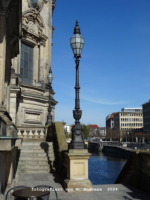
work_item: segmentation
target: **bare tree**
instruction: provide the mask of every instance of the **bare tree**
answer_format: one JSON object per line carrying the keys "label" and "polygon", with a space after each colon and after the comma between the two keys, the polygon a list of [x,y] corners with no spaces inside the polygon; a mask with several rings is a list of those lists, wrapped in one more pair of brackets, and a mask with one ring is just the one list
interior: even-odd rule
{"label": "bare tree", "polygon": [[118,141],[122,140],[122,137],[121,132],[119,128],[117,128],[113,130],[113,136],[114,140]]}
{"label": "bare tree", "polygon": [[106,137],[108,140],[112,140],[112,135],[113,129],[112,129],[109,127],[107,127],[106,130]]}

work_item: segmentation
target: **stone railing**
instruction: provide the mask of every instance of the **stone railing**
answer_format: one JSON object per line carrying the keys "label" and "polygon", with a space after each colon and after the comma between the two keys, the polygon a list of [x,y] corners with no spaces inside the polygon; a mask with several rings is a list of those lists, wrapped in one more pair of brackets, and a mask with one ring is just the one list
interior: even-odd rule
{"label": "stone railing", "polygon": [[18,134],[17,132],[18,137],[29,138],[34,138],[32,139],[36,138],[34,139],[39,138],[46,138],[45,129],[43,128],[18,128]]}

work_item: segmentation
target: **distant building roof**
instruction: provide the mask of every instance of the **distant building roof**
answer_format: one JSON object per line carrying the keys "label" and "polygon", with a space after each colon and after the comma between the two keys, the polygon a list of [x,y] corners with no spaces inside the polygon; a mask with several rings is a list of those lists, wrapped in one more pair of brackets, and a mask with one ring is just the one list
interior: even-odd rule
{"label": "distant building roof", "polygon": [[115,118],[114,117],[114,114],[117,112],[113,112],[113,113],[108,115],[106,118],[106,120],[111,119]]}
{"label": "distant building roof", "polygon": [[117,112],[113,112],[110,118],[113,119],[114,118],[114,114]]}
{"label": "distant building roof", "polygon": [[101,128],[97,125],[88,125],[92,128]]}
{"label": "distant building roof", "polygon": [[121,112],[142,112],[142,108],[136,107],[138,108],[123,108],[122,107]]}
{"label": "distant building roof", "polygon": [[134,108],[121,108],[124,109],[143,109],[140,107],[136,107]]}

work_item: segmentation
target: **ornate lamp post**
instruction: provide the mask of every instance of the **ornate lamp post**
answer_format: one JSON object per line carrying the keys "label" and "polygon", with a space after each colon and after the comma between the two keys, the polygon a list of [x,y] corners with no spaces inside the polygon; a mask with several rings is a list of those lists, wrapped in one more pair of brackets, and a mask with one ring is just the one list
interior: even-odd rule
{"label": "ornate lamp post", "polygon": [[47,121],[46,125],[51,125],[52,121],[51,108],[51,92],[52,88],[51,85],[53,78],[53,76],[51,68],[50,67],[49,73],[47,77],[49,85],[49,105],[48,112]]}
{"label": "ornate lamp post", "polygon": [[80,29],[78,25],[78,21],[76,19],[76,25],[74,29],[74,34],[70,40],[70,44],[72,48],[74,55],[75,59],[76,58],[75,62],[76,64],[76,82],[75,91],[76,95],[75,102],[75,110],[73,110],[73,116],[75,120],[75,124],[72,128],[72,139],[69,145],[69,149],[85,149],[87,148],[87,144],[86,146],[83,139],[83,129],[81,125],[79,120],[80,120],[82,114],[82,110],[80,110],[79,90],[80,89],[79,84],[79,58],[81,57],[81,53],[84,43],[84,39],[81,35]]}

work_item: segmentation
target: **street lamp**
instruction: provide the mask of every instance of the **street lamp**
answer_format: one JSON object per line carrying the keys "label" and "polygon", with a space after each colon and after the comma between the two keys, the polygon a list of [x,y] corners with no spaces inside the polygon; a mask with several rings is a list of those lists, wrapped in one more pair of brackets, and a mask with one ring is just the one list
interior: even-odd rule
{"label": "street lamp", "polygon": [[51,108],[51,93],[52,89],[51,85],[53,78],[53,76],[51,68],[50,67],[49,74],[47,76],[48,81],[49,85],[49,105],[48,112],[47,121],[46,125],[51,125],[52,121]]}
{"label": "street lamp", "polygon": [[70,40],[70,44],[74,54],[74,58],[76,58],[75,62],[76,64],[76,82],[75,91],[76,95],[75,102],[75,110],[73,110],[73,116],[75,120],[75,124],[72,128],[72,139],[68,147],[70,148],[68,149],[87,149],[87,145],[85,145],[83,138],[83,128],[81,125],[79,120],[80,120],[82,114],[82,110],[80,110],[79,90],[80,89],[79,84],[79,58],[81,57],[81,53],[84,43],[84,39],[81,35],[80,29],[78,25],[78,21],[76,19],[76,25],[74,29],[74,34]]}

